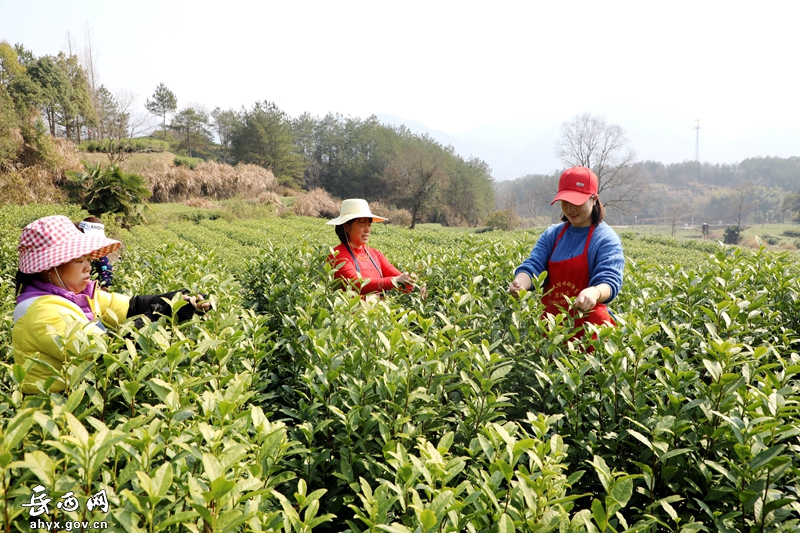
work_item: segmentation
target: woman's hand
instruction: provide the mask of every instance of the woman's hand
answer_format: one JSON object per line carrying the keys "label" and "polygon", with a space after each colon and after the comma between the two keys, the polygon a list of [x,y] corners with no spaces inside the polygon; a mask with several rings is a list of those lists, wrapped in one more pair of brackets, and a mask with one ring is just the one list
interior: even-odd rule
{"label": "woman's hand", "polygon": [[579,293],[574,302],[573,306],[579,310],[588,311],[594,308],[602,296],[601,290],[595,286],[590,286]]}
{"label": "woman's hand", "polygon": [[393,281],[395,285],[413,285],[416,283],[417,279],[416,275],[404,272],[394,278]]}
{"label": "woman's hand", "polygon": [[427,295],[427,288],[423,285],[417,285],[418,279],[417,274],[404,272],[394,278],[393,281],[396,286],[410,286],[410,289],[413,289],[414,287],[418,288],[420,292],[423,299],[425,299]]}
{"label": "woman's hand", "polygon": [[519,273],[511,283],[508,288],[509,293],[515,298],[519,298],[519,292],[524,289],[524,290],[528,290],[531,288],[532,284],[530,277],[524,273]]}
{"label": "woman's hand", "polygon": [[184,295],[184,300],[185,300],[192,304],[195,308],[204,312],[208,311],[211,307],[211,302],[204,299],[203,295],[199,294],[195,296]]}

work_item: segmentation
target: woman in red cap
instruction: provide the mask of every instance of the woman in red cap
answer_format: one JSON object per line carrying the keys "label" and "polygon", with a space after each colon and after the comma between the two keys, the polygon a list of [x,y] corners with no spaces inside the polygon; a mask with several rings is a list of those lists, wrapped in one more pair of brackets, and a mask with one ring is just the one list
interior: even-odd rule
{"label": "woman in red cap", "polygon": [[[19,247],[19,266],[16,278],[16,304],[13,317],[12,342],[15,363],[24,367],[30,359],[39,361],[28,370],[22,384],[22,392],[29,394],[46,389],[54,393],[65,389],[65,382],[56,374],[61,370],[66,354],[53,337],[66,334],[69,325],[77,323],[85,333],[102,334],[106,331],[104,324],[115,325],[124,318],[143,314],[152,318],[157,314],[171,314],[171,308],[164,299],[171,300],[178,292],[155,295],[130,296],[99,290],[95,281],[91,280],[91,261],[119,249],[121,243],[97,233],[83,233],[65,216],[56,215],[40,218],[22,229]],[[177,311],[178,320],[190,319],[194,313],[207,311],[211,304],[201,296],[183,296],[190,303]]]}
{"label": "woman in red cap", "polygon": [[542,298],[546,313],[556,314],[572,308],[588,313],[575,321],[577,326],[587,322],[597,324],[614,323],[606,304],[615,298],[621,287],[623,278],[624,258],[620,238],[604,221],[604,209],[598,197],[598,178],[591,169],[578,166],[566,170],[560,177],[558,192],[552,203],[560,201],[562,212],[562,224],[552,226],[543,232],[529,256],[515,271],[515,277],[509,287],[509,292],[516,297],[521,289],[531,289],[533,277],[547,270],[547,277]]}

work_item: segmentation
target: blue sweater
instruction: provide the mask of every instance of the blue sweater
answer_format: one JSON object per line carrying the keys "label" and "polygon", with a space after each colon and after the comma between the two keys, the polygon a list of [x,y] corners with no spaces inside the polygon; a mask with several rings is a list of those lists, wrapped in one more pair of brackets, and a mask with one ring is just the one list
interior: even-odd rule
{"label": "blue sweater", "polygon": [[[623,279],[624,259],[621,241],[612,228],[602,221],[594,231],[588,251],[590,286],[604,283],[610,286],[611,294],[605,303],[612,301],[621,289]],[[550,227],[541,234],[530,255],[515,271],[515,276],[522,271],[532,278],[547,270],[548,261],[555,242],[565,224],[561,223]],[[578,228],[570,226],[559,241],[552,258],[554,262],[571,258],[582,254],[590,226]]]}

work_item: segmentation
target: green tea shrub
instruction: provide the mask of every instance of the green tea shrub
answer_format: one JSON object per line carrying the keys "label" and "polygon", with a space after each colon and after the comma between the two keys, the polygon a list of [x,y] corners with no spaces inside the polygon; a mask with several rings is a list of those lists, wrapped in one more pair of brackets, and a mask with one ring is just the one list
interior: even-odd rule
{"label": "green tea shrub", "polygon": [[513,210],[507,209],[509,210],[500,210],[490,213],[486,221],[487,226],[493,229],[498,229],[508,231],[514,229],[519,226],[520,222],[519,218]]}
{"label": "green tea shrub", "polygon": [[[126,247],[115,267],[122,293],[154,293],[184,287],[211,295],[215,310],[182,325],[167,316],[136,329],[129,323],[99,341],[81,337],[69,346],[68,393],[21,396],[17,384],[26,370],[8,360],[0,369],[0,452],[3,483],[0,494],[12,530],[29,527],[23,504],[37,483],[47,487],[54,500],[73,490],[82,503],[96,490],[107,490],[110,513],[56,514],[54,519],[108,520],[110,529],[132,531],[513,531],[792,531],[798,524],[800,327],[800,275],[794,256],[718,245],[624,237],[627,260],[623,290],[611,305],[618,327],[592,327],[583,338],[573,338],[573,317],[543,317],[539,295],[544,275],[516,301],[506,293],[514,269],[530,251],[537,236],[528,232],[452,233],[373,225],[372,242],[403,270],[415,271],[428,288],[428,298],[395,292],[369,303],[351,291],[332,290],[333,273],[325,260],[337,239],[323,220],[302,217],[187,221],[171,215],[162,224],[119,230]],[[8,351],[13,303],[9,295],[2,307],[0,348]],[[3,257],[15,257],[14,241],[0,241]],[[11,220],[34,216],[20,210]]]}
{"label": "green tea shrub", "polygon": [[84,140],[78,146],[78,150],[85,151],[92,153],[97,152],[105,152],[113,146],[116,151],[123,151],[129,153],[163,152],[169,150],[169,144],[161,140],[150,138],[135,138],[128,140],[127,139],[112,141],[110,139],[94,140]]}
{"label": "green tea shrub", "polygon": [[203,162],[203,159],[185,156],[176,156],[174,159],[174,166],[184,166],[190,169],[194,170],[197,166]]}
{"label": "green tea shrub", "polygon": [[730,226],[725,229],[724,233],[723,242],[726,244],[738,244],[741,240],[741,234],[742,228],[739,226]]}

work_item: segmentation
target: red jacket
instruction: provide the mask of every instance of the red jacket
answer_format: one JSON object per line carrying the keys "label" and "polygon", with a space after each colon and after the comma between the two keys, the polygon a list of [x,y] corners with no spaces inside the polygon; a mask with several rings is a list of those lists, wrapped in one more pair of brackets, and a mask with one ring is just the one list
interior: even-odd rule
{"label": "red jacket", "polygon": [[[370,280],[360,290],[361,295],[398,288],[392,283],[392,278],[402,273],[388,261],[381,252],[376,249],[365,247],[359,250],[353,248],[349,249],[344,243],[333,248],[334,253],[328,257],[328,261],[335,267],[339,267],[335,274],[335,278],[342,280],[358,280],[360,271],[360,278]],[[353,285],[358,290],[358,281]],[[358,264],[357,270],[353,255]],[[409,285],[404,291],[412,289]],[[376,268],[376,264],[380,269]]]}

